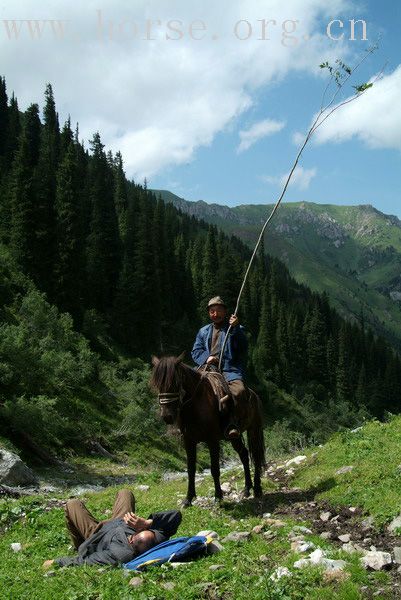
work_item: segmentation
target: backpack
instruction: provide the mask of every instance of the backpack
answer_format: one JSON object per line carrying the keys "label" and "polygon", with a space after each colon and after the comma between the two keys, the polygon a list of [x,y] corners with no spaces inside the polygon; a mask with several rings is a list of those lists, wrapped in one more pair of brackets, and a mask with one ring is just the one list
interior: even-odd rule
{"label": "backpack", "polygon": [[207,547],[213,540],[213,538],[204,536],[193,536],[191,537],[185,537],[173,538],[154,547],[135,558],[127,563],[123,564],[123,568],[131,570],[140,571],[145,570],[148,566],[159,565],[168,562],[181,562],[202,556],[207,553]]}

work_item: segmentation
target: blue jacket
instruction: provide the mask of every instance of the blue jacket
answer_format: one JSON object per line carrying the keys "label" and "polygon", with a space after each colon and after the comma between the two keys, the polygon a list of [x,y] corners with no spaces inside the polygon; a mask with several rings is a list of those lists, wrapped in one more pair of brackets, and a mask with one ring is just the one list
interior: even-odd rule
{"label": "blue jacket", "polygon": [[[237,379],[244,379],[245,373],[245,368],[246,354],[248,343],[243,327],[240,325],[231,329],[225,348],[222,363],[222,371],[227,381],[231,381]],[[210,355],[210,351],[213,331],[213,322],[199,329],[191,354],[194,361],[198,366],[204,365]],[[220,350],[228,327],[228,322],[221,328],[222,334],[220,337]]]}

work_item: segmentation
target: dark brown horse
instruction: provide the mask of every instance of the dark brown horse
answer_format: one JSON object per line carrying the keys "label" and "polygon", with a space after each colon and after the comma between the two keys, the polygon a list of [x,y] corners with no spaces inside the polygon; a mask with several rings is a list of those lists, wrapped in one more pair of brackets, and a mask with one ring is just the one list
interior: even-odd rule
{"label": "dark brown horse", "polygon": [[[182,357],[164,357],[159,359],[154,356],[153,361],[154,366],[151,383],[158,392],[162,419],[168,424],[177,424],[183,436],[187,456],[188,488],[184,506],[189,506],[195,496],[196,447],[199,442],[205,442],[209,449],[211,464],[211,472],[214,482],[216,499],[220,500],[223,495],[220,485],[220,441],[223,437],[220,424],[219,403],[206,376],[182,363]],[[247,406],[236,412],[242,432],[247,430],[249,453],[241,438],[230,442],[238,454],[243,465],[245,477],[244,496],[248,497],[253,487],[255,497],[262,496],[261,479],[261,471],[265,463],[265,455],[262,422],[261,404],[257,395],[252,391]],[[254,465],[254,484],[252,480],[249,465],[249,454]]]}

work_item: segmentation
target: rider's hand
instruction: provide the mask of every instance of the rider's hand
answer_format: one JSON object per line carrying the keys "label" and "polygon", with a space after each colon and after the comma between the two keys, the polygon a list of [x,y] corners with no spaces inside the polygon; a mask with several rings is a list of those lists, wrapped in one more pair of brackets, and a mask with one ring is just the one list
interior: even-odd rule
{"label": "rider's hand", "polygon": [[206,364],[218,364],[219,361],[217,357],[212,355],[210,356],[209,356],[206,362]]}
{"label": "rider's hand", "polygon": [[233,316],[232,314],[229,320],[229,324],[233,327],[237,327],[235,326],[239,325],[239,320],[237,316],[233,314]]}

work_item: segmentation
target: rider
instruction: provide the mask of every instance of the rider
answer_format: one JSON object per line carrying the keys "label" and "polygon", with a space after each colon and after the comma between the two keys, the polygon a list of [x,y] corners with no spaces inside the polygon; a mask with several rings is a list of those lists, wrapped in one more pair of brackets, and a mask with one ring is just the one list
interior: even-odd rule
{"label": "rider", "polygon": [[[210,299],[207,306],[209,315],[212,322],[199,330],[191,353],[194,362],[200,366],[207,365],[217,368],[222,345],[229,325],[232,325],[226,344],[222,361],[222,372],[228,384],[235,406],[242,397],[246,398],[246,389],[243,381],[244,377],[244,366],[247,348],[247,340],[243,328],[239,323],[238,316],[232,315],[228,320],[226,304],[219,295]],[[241,434],[231,415],[231,419],[226,434],[229,439],[237,439]]]}

